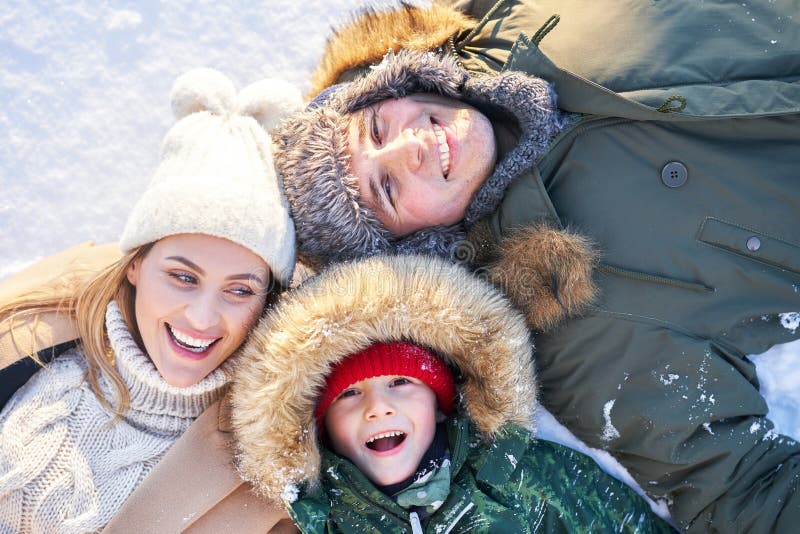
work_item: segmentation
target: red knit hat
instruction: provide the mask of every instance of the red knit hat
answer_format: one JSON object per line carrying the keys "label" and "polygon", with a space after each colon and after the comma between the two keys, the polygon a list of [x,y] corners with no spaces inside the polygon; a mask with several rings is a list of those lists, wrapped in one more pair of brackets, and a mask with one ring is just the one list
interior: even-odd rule
{"label": "red knit hat", "polygon": [[315,412],[316,421],[320,424],[328,408],[340,393],[356,382],[370,378],[388,375],[404,376],[419,379],[431,388],[436,395],[439,408],[444,415],[450,415],[453,411],[455,399],[455,388],[453,376],[447,365],[431,351],[417,345],[406,342],[393,342],[391,343],[376,343],[362,351],[352,355],[334,365],[326,381],[325,387],[320,396]]}

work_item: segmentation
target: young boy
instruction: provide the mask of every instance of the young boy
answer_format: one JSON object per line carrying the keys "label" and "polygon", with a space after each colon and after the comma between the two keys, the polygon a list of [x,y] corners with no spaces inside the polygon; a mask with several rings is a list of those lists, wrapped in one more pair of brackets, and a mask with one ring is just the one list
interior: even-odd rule
{"label": "young boy", "polygon": [[234,426],[240,472],[264,494],[283,499],[290,514],[302,532],[488,532],[579,531],[666,532],[671,530],[632,489],[607,475],[590,458],[557,444],[532,439],[536,391],[529,337],[523,317],[494,289],[443,259],[412,257],[379,257],[330,269],[283,300],[257,328],[242,355],[232,393]]}

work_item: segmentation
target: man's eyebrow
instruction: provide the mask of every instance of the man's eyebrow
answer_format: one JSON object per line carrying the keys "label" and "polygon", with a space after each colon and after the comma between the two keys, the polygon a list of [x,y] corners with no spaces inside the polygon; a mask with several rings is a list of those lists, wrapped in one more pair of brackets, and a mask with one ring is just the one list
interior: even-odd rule
{"label": "man's eyebrow", "polygon": [[358,140],[360,146],[365,144],[367,135],[367,112],[368,108],[361,109],[360,118],[358,122]]}

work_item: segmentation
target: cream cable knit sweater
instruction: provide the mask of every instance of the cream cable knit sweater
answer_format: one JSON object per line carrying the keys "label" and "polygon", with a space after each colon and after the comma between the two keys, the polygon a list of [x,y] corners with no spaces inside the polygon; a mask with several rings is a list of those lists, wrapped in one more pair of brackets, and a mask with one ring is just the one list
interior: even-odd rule
{"label": "cream cable knit sweater", "polygon": [[[137,486],[149,473],[175,441],[202,412],[219,397],[226,380],[226,374],[218,368],[199,383],[187,388],[177,388],[166,384],[145,353],[140,351],[127,328],[116,304],[112,302],[107,308],[106,325],[119,370],[130,391],[132,407],[123,420],[110,426],[113,417],[101,404],[84,379],[86,364],[80,349],[68,351],[38,373],[12,397],[0,415],[0,533],[92,532],[101,530]],[[108,398],[113,390],[102,380],[102,388]]]}

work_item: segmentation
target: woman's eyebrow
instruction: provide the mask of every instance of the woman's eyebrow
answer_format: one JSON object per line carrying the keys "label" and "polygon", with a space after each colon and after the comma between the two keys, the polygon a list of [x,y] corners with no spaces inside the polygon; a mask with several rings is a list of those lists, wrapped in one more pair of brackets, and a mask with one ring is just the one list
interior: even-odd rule
{"label": "woman's eyebrow", "polygon": [[266,285],[265,281],[255,273],[243,273],[239,274],[233,275],[226,277],[226,280],[244,280],[249,281],[253,280],[262,286]]}
{"label": "woman's eyebrow", "polygon": [[[224,279],[229,280],[248,280],[246,281],[254,280],[263,286],[266,283],[261,277],[254,273],[242,273],[228,276]],[[196,271],[200,274],[205,276],[206,272],[202,268],[187,258],[180,256],[170,256],[165,259],[177,261]]]}
{"label": "woman's eyebrow", "polygon": [[193,262],[186,258],[181,256],[172,256],[165,258],[168,260],[172,260],[177,261],[196,271],[200,274],[205,275],[206,273],[202,268]]}

